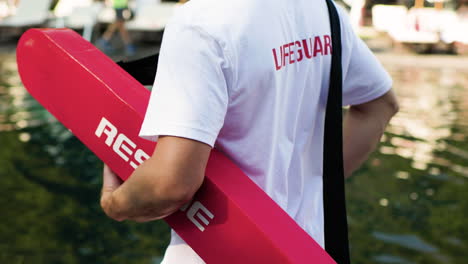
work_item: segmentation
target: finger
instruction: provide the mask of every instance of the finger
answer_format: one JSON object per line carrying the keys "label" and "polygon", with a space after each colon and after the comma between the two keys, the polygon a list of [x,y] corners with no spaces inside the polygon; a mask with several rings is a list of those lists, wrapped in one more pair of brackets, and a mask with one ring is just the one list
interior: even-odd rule
{"label": "finger", "polygon": [[115,203],[113,195],[115,190],[118,189],[122,182],[118,176],[104,163],[103,174],[103,183],[100,203],[103,210],[109,217],[115,220],[119,221],[123,220],[121,215],[117,212]]}
{"label": "finger", "polygon": [[104,165],[103,174],[103,189],[102,187],[103,192],[112,192],[116,190],[122,183],[121,179],[106,165]]}

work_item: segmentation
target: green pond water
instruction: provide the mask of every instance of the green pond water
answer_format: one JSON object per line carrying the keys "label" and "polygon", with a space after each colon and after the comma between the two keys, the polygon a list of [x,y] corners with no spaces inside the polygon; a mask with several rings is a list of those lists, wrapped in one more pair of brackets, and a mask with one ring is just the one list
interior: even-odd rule
{"label": "green pond water", "polygon": [[[398,263],[402,264],[423,263],[432,264],[445,263],[464,264],[468,262],[468,69],[428,68],[417,64],[388,65],[401,105],[401,111],[392,121],[379,147],[369,160],[347,183],[347,196],[351,249],[353,263]],[[158,263],[169,238],[169,228],[161,221],[143,224],[113,222],[103,214],[99,205],[102,163],[25,92],[17,73],[14,52],[0,54],[0,207],[1,211],[0,238],[0,263]]]}

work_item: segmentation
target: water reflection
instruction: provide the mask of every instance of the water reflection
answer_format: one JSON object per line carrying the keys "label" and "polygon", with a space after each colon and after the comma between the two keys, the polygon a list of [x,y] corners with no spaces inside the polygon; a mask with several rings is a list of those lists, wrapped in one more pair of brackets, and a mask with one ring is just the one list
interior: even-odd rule
{"label": "water reflection", "polygon": [[399,235],[389,234],[378,232],[373,232],[373,236],[378,239],[385,242],[398,245],[414,250],[426,253],[434,253],[438,252],[438,249],[431,245],[423,241],[419,237],[412,235]]}
{"label": "water reflection", "polygon": [[[431,162],[455,169],[463,175],[468,176],[466,168],[452,165],[450,161],[436,157],[436,151],[447,151],[465,154],[466,161],[466,153],[453,146],[447,144],[443,139],[451,138],[454,132],[452,128],[457,124],[459,115],[463,115],[464,109],[456,109],[457,98],[463,97],[464,87],[468,87],[467,75],[448,69],[438,71],[434,70],[428,70],[422,71],[415,68],[403,69],[393,72],[400,98],[402,113],[396,116],[387,132],[401,136],[391,138],[390,142],[392,147],[382,146],[380,152],[386,154],[395,154],[408,159],[412,159],[412,168],[426,170]],[[465,141],[465,134],[457,133],[455,138],[459,141]]]}
{"label": "water reflection", "polygon": [[353,260],[357,263],[465,263],[468,258],[468,229],[465,225],[468,213],[468,208],[466,183],[468,175],[468,141],[466,136],[468,132],[468,68],[465,72],[447,67],[439,69],[424,68],[424,65],[404,66],[393,63],[385,66],[391,71],[401,106],[401,112],[392,120],[378,150],[369,161],[350,181],[348,187],[348,200]]}
{"label": "water reflection", "polygon": [[2,211],[2,225],[0,225],[0,263],[158,263],[168,240],[168,228],[162,221],[140,225],[129,223],[117,223],[104,216],[98,204],[99,197],[101,162],[89,151],[66,129],[32,99],[24,90],[17,75],[14,53],[0,56],[0,176],[2,180],[0,187],[0,207]]}
{"label": "water reflection", "polygon": [[[441,69],[401,66],[393,62],[386,65],[393,76],[401,104],[401,111],[389,127],[378,150],[363,167],[348,182],[348,201],[351,247],[353,263],[464,263],[468,258],[468,227],[466,223],[468,211],[468,193],[466,188],[468,167],[468,73],[448,67]],[[168,240],[167,227],[161,222],[146,224],[116,223],[103,216],[98,204],[101,163],[48,113],[26,94],[16,73],[14,54],[2,54],[0,58],[0,174],[2,180],[0,202],[3,215],[0,231],[0,263],[157,263]]]}

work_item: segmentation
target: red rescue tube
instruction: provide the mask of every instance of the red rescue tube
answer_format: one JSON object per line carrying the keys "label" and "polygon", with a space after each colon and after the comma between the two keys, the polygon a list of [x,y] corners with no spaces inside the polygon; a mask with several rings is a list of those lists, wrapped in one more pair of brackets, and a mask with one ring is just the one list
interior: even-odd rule
{"label": "red rescue tube", "polygon": [[[156,144],[142,139],[138,135],[150,96],[150,92],[90,43],[73,31],[66,29],[30,29],[21,37],[17,50],[17,59],[20,76],[29,93],[47,109],[105,163],[124,180],[128,178],[134,169],[152,154]],[[251,263],[282,263],[314,263],[327,264],[336,263],[303,229],[262,190],[226,157],[218,151],[213,150],[208,163],[205,182],[195,196],[193,202],[164,220],[208,263],[218,264]]]}

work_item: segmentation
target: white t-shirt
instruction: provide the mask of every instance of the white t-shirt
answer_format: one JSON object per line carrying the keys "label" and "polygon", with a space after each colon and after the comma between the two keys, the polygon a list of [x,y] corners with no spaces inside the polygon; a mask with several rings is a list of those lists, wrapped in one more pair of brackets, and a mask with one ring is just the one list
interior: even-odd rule
{"label": "white t-shirt", "polygon": [[[158,135],[169,135],[189,138],[206,143],[222,151],[229,157],[309,234],[323,247],[324,243],[322,185],[322,164],[324,119],[331,64],[331,41],[330,24],[325,0],[240,0],[230,1],[208,0],[192,0],[178,10],[165,30],[155,83],[140,136],[156,141]],[[345,105],[361,104],[381,96],[391,88],[392,80],[366,46],[353,32],[345,13],[339,8],[342,32],[343,100]],[[163,263],[204,263],[174,232]]]}

